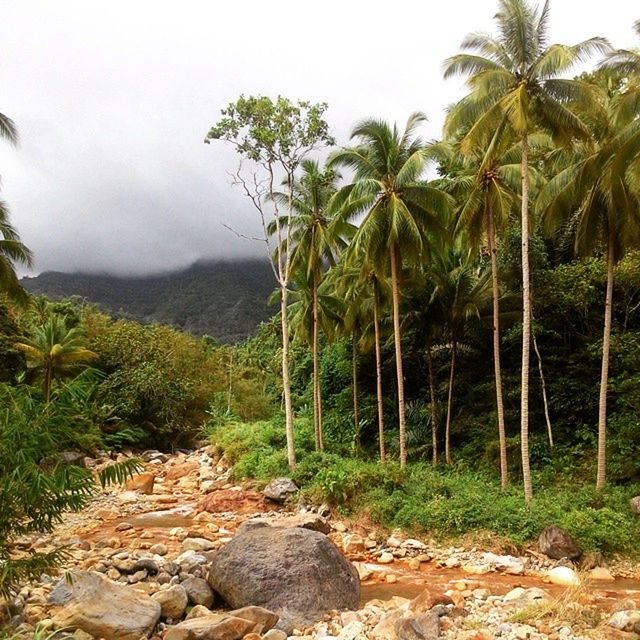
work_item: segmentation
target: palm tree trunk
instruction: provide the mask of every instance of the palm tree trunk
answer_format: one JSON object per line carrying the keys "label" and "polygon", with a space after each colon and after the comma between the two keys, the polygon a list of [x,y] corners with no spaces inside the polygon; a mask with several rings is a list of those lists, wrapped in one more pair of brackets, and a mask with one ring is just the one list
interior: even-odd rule
{"label": "palm tree trunk", "polygon": [[455,377],[455,371],[457,348],[457,341],[453,338],[451,353],[450,372],[448,393],[447,408],[445,434],[445,458],[446,464],[451,465],[452,461],[450,446],[450,432],[452,409],[453,389]]}
{"label": "palm tree trunk", "polygon": [[353,415],[356,438],[359,439],[359,434],[360,422],[359,415],[358,392],[357,360],[357,354],[356,337],[354,333],[352,337],[352,381],[353,403]]}
{"label": "palm tree trunk", "polygon": [[603,339],[601,374],[599,401],[598,434],[597,467],[597,473],[596,488],[600,490],[604,488],[606,481],[606,437],[607,415],[607,395],[610,341],[612,318],[612,306],[614,279],[614,258],[613,235],[610,231],[608,242],[607,253],[607,282]]}
{"label": "palm tree trunk", "polygon": [[432,436],[432,462],[433,466],[437,466],[438,460],[437,433],[437,412],[433,368],[431,348],[431,344],[429,344],[427,348],[427,357],[431,408]]}
{"label": "palm tree trunk", "polygon": [[321,418],[321,401],[319,375],[319,363],[318,340],[319,327],[318,314],[318,293],[316,284],[314,282],[312,294],[313,316],[313,336],[312,341],[313,363],[313,398],[314,420],[315,445],[316,451],[323,451],[323,444]]}
{"label": "palm tree trunk", "polygon": [[52,379],[53,377],[52,373],[53,369],[53,366],[50,360],[46,359],[44,365],[43,388],[46,403],[50,402],[51,396]]}
{"label": "palm tree trunk", "polygon": [[501,488],[505,489],[508,485],[508,470],[503,398],[501,372],[500,341],[499,308],[499,290],[496,241],[494,221],[492,209],[489,204],[488,211],[488,238],[491,260],[492,293],[493,299],[493,347],[497,418],[498,423],[501,482]]}
{"label": "palm tree trunk", "polygon": [[373,283],[374,293],[374,323],[375,345],[376,367],[376,380],[377,402],[379,437],[379,449],[381,462],[385,462],[385,456],[384,417],[382,386],[381,355],[380,340],[379,315],[379,299],[377,282],[375,279]]}
{"label": "palm tree trunk", "polygon": [[288,291],[287,287],[281,284],[281,318],[282,340],[282,367],[283,389],[284,400],[288,465],[291,470],[295,469],[296,463],[293,426],[293,416],[290,381],[289,366],[289,341],[288,318]]}
{"label": "palm tree trunk", "polygon": [[397,270],[398,264],[395,244],[391,244],[390,253],[392,288],[394,337],[398,395],[399,440],[400,448],[400,464],[403,468],[406,464],[406,433],[405,416],[404,383],[402,357],[399,301],[398,278]]}
{"label": "palm tree trunk", "polygon": [[522,467],[525,501],[530,502],[533,496],[530,468],[528,435],[529,431],[529,372],[531,328],[531,307],[529,261],[529,222],[528,209],[529,187],[528,156],[528,137],[526,133],[522,140],[521,178],[522,182],[521,231],[522,278],[523,284],[523,322],[521,380],[521,445]]}

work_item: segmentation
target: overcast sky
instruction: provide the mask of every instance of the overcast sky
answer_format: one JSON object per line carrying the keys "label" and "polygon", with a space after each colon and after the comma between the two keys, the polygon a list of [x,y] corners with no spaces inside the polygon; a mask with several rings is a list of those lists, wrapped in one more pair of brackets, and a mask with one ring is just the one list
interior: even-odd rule
{"label": "overcast sky", "polygon": [[[411,111],[423,110],[431,120],[423,132],[426,138],[439,136],[444,107],[461,95],[461,82],[441,80],[442,59],[455,53],[463,35],[474,30],[491,30],[496,0],[380,1],[223,0],[219,1],[108,0],[6,0],[0,23],[0,111],[15,119],[22,139],[17,150],[0,143],[1,196],[10,204],[13,222],[36,257],[36,272],[48,269],[143,273],[185,266],[200,258],[225,258],[260,253],[263,248],[234,236],[221,225],[222,220],[249,234],[257,225],[253,212],[225,174],[237,164],[236,155],[221,143],[203,144],[204,136],[225,105],[242,93],[275,95],[329,102],[327,117],[339,142],[345,143],[353,122],[370,115],[403,122]],[[615,46],[636,46],[631,24],[640,17],[640,7],[628,0],[552,0],[551,40],[569,44],[593,35],[607,36]]]}

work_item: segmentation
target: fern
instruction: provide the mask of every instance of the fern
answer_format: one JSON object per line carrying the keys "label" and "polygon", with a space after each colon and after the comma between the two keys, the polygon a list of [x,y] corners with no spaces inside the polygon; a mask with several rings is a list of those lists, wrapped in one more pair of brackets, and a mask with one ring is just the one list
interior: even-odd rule
{"label": "fern", "polygon": [[137,459],[133,458],[117,463],[108,466],[101,471],[98,475],[100,483],[103,488],[112,484],[122,484],[139,472],[143,469],[142,463]]}

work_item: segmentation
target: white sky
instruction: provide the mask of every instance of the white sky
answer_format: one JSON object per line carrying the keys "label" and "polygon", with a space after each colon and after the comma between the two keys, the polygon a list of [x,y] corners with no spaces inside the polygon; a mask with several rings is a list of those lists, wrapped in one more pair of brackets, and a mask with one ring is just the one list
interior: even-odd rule
{"label": "white sky", "polygon": [[[223,107],[242,93],[275,95],[329,102],[327,117],[339,142],[344,143],[354,122],[370,115],[403,122],[411,111],[423,110],[431,120],[424,132],[426,138],[438,137],[445,107],[461,95],[461,81],[442,81],[441,61],[457,52],[462,36],[473,30],[493,30],[494,0],[409,1],[353,1],[237,0],[233,2],[138,0],[6,0],[0,25],[0,111],[15,119],[22,139],[17,150],[0,143],[1,196],[9,203],[14,224],[36,256],[36,270],[82,270],[141,273],[185,266],[199,258],[246,256],[263,250],[225,230],[219,222],[226,221],[248,234],[258,223],[241,194],[230,186],[226,171],[236,166],[236,155],[221,143],[203,144],[203,138]],[[607,36],[615,47],[638,46],[631,24],[640,17],[640,6],[629,0],[552,0],[551,40],[570,44],[594,35]]]}

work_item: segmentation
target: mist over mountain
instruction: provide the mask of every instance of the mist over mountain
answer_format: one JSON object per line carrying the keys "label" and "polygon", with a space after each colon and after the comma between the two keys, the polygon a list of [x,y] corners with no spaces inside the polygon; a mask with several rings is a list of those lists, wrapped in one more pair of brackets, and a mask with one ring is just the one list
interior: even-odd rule
{"label": "mist over mountain", "polygon": [[231,343],[241,340],[253,333],[259,324],[272,316],[276,309],[268,306],[267,299],[275,287],[272,271],[266,259],[247,259],[235,261],[198,261],[186,269],[155,275],[122,277],[106,274],[45,272],[35,277],[26,277],[21,280],[24,287],[33,294],[43,294],[55,299],[78,295],[115,316],[135,319],[145,323],[156,322],[167,324],[199,336],[207,334],[222,342]]}

